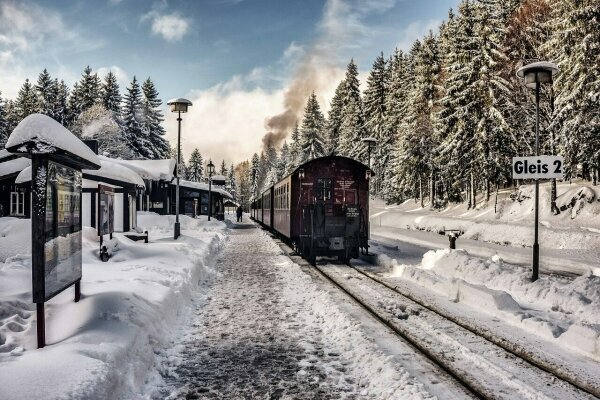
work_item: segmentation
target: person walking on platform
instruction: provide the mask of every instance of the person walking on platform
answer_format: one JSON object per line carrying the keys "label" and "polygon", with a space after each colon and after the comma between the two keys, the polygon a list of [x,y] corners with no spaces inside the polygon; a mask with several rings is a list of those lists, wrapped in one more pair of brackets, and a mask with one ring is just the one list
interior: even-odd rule
{"label": "person walking on platform", "polygon": [[242,222],[242,218],[243,210],[241,206],[238,206],[237,211],[236,209],[237,222]]}

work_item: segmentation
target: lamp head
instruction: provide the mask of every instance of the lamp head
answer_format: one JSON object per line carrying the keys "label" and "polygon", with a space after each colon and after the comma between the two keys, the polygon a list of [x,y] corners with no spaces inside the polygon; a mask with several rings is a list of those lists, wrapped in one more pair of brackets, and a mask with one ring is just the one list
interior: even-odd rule
{"label": "lamp head", "polygon": [[368,182],[371,179],[372,175],[372,171],[369,169],[366,170],[365,178]]}
{"label": "lamp head", "polygon": [[524,66],[518,69],[516,74],[519,78],[524,79],[525,85],[529,88],[535,88],[538,82],[541,84],[547,83],[552,84],[554,75],[556,75],[559,71],[557,65],[553,63],[544,61],[539,61]]}
{"label": "lamp head", "polygon": [[167,105],[169,105],[172,112],[179,112],[186,113],[188,109],[188,107],[192,106],[192,102],[186,99],[182,98],[175,98],[175,99],[168,100]]}
{"label": "lamp head", "polygon": [[305,172],[303,168],[300,168],[298,172],[299,178],[301,180],[303,180],[305,177]]}

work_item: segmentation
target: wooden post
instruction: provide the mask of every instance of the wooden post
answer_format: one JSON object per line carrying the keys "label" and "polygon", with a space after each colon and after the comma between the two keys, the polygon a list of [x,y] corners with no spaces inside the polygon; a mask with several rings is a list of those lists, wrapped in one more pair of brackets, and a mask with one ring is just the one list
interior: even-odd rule
{"label": "wooden post", "polygon": [[81,297],[81,280],[77,280],[79,281],[76,281],[74,286],[75,292],[74,301],[78,303]]}
{"label": "wooden post", "polygon": [[45,322],[44,303],[39,301],[36,305],[37,330],[37,340],[38,348],[42,348],[45,347]]}

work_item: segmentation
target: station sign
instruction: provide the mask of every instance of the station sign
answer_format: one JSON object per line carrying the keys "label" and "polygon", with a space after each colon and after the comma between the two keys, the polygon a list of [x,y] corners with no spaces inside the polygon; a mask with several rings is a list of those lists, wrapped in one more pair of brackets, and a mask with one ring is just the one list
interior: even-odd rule
{"label": "station sign", "polygon": [[512,175],[513,179],[550,179],[555,178],[559,179],[563,178],[563,174],[564,160],[562,156],[553,156],[544,155],[540,156],[520,157],[513,157],[512,162]]}

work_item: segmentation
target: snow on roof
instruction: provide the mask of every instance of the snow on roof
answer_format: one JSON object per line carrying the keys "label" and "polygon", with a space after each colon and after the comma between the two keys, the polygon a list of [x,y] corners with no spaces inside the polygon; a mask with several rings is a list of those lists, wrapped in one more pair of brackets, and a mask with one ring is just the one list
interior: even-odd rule
{"label": "snow on roof", "polygon": [[17,176],[15,180],[15,184],[21,184],[26,183],[31,181],[31,166],[28,166],[20,172]]}
{"label": "snow on roof", "polygon": [[226,181],[226,177],[222,175],[213,175],[212,178],[213,181]]}
{"label": "snow on roof", "polygon": [[[58,150],[62,150],[72,154],[78,157],[91,166],[100,164],[98,157],[88,146],[62,125],[53,119],[45,115],[39,114],[31,114],[22,120],[12,132],[7,142],[5,147],[15,153],[53,154]],[[22,145],[29,143],[33,143],[35,147],[31,148]]]}
{"label": "snow on roof", "polygon": [[[0,162],[0,177],[5,177],[3,176],[11,175],[23,170],[31,165],[31,160],[27,158],[21,157],[17,157],[19,158],[8,160],[9,161]],[[1,160],[1,154],[0,157]]]}
{"label": "snow on roof", "polygon": [[97,170],[82,170],[83,174],[90,175],[114,180],[134,184],[141,187],[145,186],[143,179],[135,172],[130,168],[114,162],[106,157],[102,157],[100,160],[101,168]]}
{"label": "snow on roof", "polygon": [[[145,186],[145,183],[139,175],[130,169],[126,167],[113,162],[110,160],[104,157],[98,161],[100,161],[101,168],[97,170],[90,170],[84,169],[81,173],[98,177],[134,184],[141,187]],[[21,171],[17,177],[15,183],[20,184],[26,183],[31,181],[31,167],[27,167]],[[29,161],[31,160],[25,159],[25,160]],[[97,180],[101,182],[101,179]]]}
{"label": "snow on roof", "polygon": [[130,160],[110,159],[110,161],[124,166],[134,171],[144,179],[155,180],[161,180],[170,181],[173,179],[176,162],[174,159],[148,160]]}
{"label": "snow on roof", "polygon": [[[180,186],[194,189],[198,189],[208,191],[210,186],[206,183],[194,182],[180,179]],[[213,186],[210,191],[221,194],[223,197],[231,199],[234,197],[230,193],[223,189],[216,188]],[[171,183],[175,186],[175,181]]]}
{"label": "snow on roof", "polygon": [[1,149],[0,152],[0,161],[5,158],[9,158],[9,157],[13,156],[13,154],[9,152],[5,149]]}

